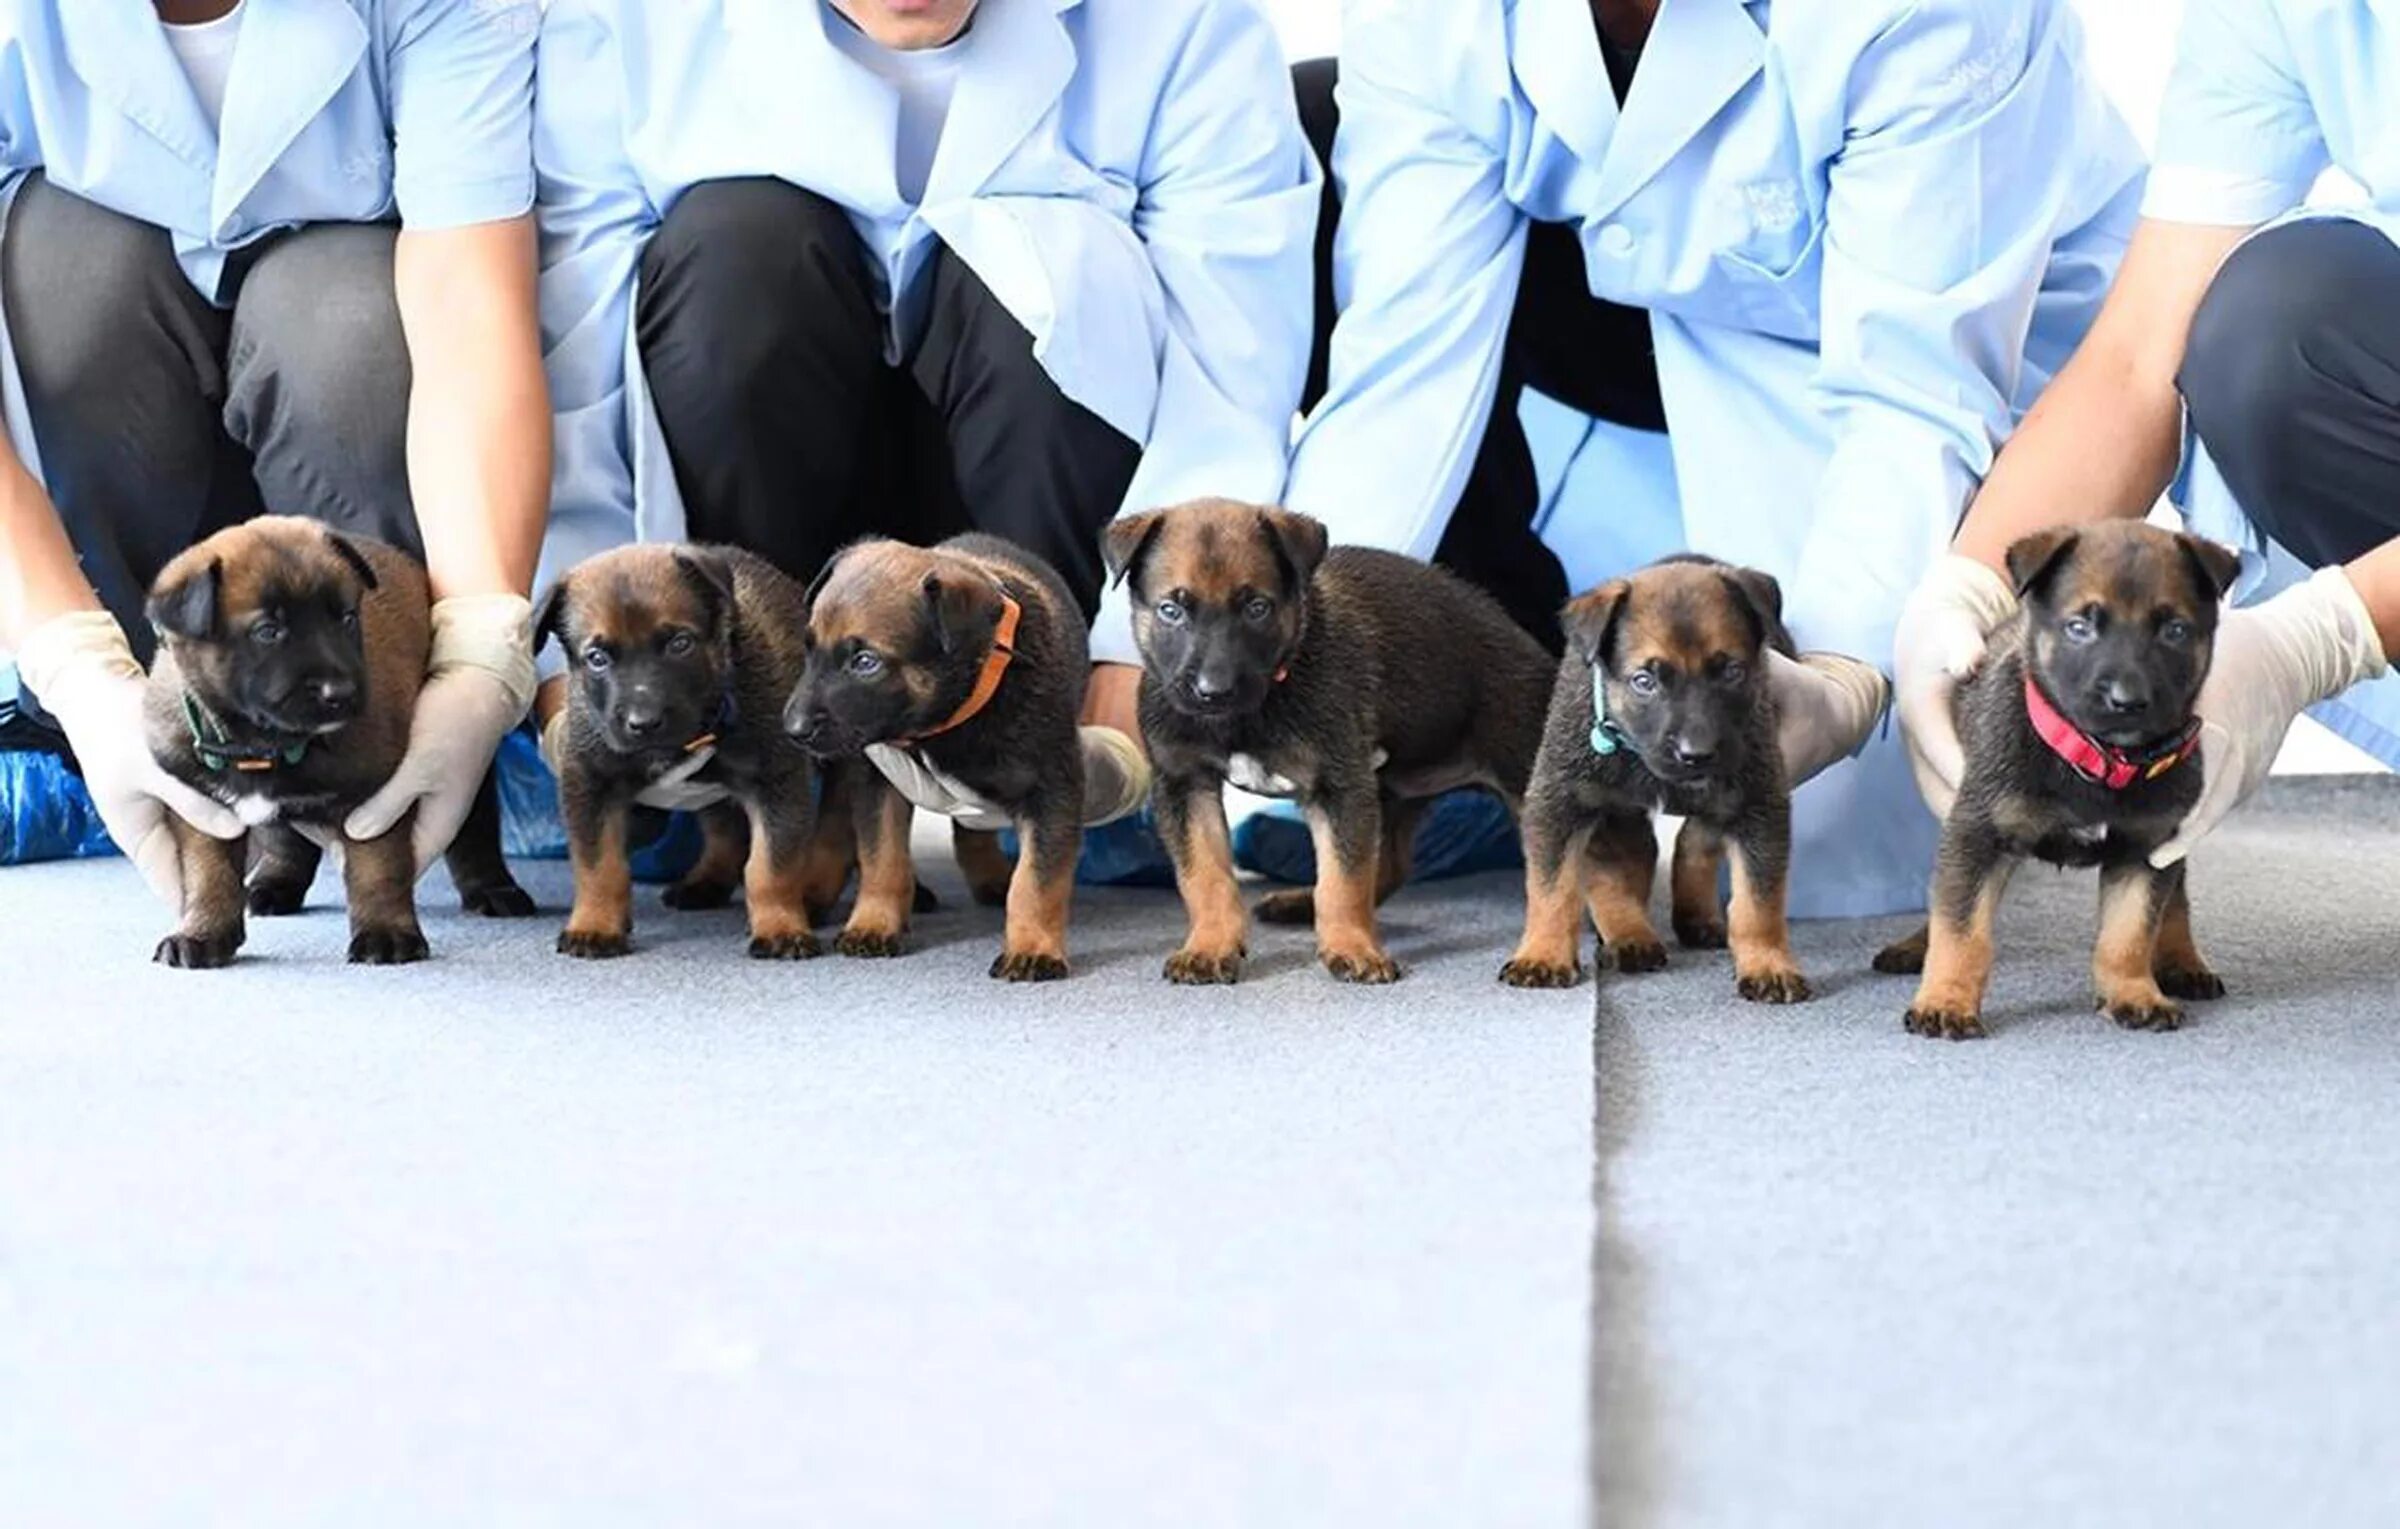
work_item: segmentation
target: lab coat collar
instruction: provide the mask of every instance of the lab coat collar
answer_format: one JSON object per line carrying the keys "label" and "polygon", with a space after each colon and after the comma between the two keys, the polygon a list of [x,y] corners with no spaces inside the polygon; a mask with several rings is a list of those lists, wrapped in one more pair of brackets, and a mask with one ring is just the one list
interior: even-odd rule
{"label": "lab coat collar", "polygon": [[213,170],[217,142],[205,115],[172,51],[150,0],[79,0],[56,8],[57,23],[70,62],[91,91],[189,165],[207,174]]}
{"label": "lab coat collar", "polygon": [[1577,158],[1596,169],[1604,163],[1621,115],[1600,49],[1589,0],[1519,0],[1510,17],[1509,54],[1514,72],[1539,118]]}
{"label": "lab coat collar", "polygon": [[365,52],[368,36],[356,11],[343,0],[273,0],[246,5],[224,103],[211,215],[221,229],[296,138],[339,91]]}
{"label": "lab coat collar", "polygon": [[973,53],[959,78],[923,199],[927,205],[972,198],[1064,96],[1076,69],[1077,55],[1060,17],[1082,0],[983,0],[975,15]]}
{"label": "lab coat collar", "polygon": [[[1649,182],[1764,68],[1766,36],[1744,0],[1668,0],[1662,5],[1604,160],[1589,217],[1607,218]],[[1594,38],[1585,45],[1602,95],[1611,95]],[[1580,10],[1586,35],[1593,33],[1588,7],[1577,0],[1554,0],[1562,9]]]}

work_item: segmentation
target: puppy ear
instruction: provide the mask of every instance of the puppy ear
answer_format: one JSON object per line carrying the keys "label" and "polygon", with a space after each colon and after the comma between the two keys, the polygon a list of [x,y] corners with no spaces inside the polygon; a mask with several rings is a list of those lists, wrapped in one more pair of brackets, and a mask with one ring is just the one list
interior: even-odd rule
{"label": "puppy ear", "polygon": [[1329,551],[1329,535],[1323,524],[1311,517],[1280,508],[1270,508],[1259,511],[1262,527],[1287,574],[1287,589],[1295,593],[1306,587]]}
{"label": "puppy ear", "polygon": [[1779,582],[1770,574],[1748,567],[1728,566],[1724,573],[1739,603],[1751,620],[1757,645],[1762,649],[1777,645],[1775,640],[1782,631],[1783,600]]}
{"label": "puppy ear", "polygon": [[922,581],[928,627],[940,652],[946,655],[972,643],[982,643],[997,627],[1001,613],[1000,595],[996,587],[983,578],[950,576],[928,571]]}
{"label": "puppy ear", "polygon": [[819,596],[840,564],[859,543],[855,542],[836,551],[828,557],[804,592],[802,606],[804,616],[813,619],[814,607]]}
{"label": "puppy ear", "polygon": [[677,571],[707,614],[709,631],[721,631],[730,623],[735,603],[734,575],[729,561],[716,549],[701,547],[678,548],[673,555]]}
{"label": "puppy ear", "polygon": [[2032,533],[2013,543],[2006,553],[2006,564],[2017,594],[2023,597],[2065,562],[2080,541],[2081,533],[2076,527],[2060,526]]}
{"label": "puppy ear", "polygon": [[1104,563],[1112,585],[1137,576],[1140,565],[1164,524],[1165,512],[1154,510],[1112,520],[1103,531],[1102,548]]}
{"label": "puppy ear", "polygon": [[1587,666],[1601,666],[1605,661],[1611,632],[1631,592],[1630,581],[1618,578],[1568,602],[1561,612],[1561,626],[1571,648]]}
{"label": "puppy ear", "polygon": [[372,591],[379,587],[379,581],[371,564],[359,547],[349,539],[328,528],[325,534],[332,550],[356,575],[365,590]]}
{"label": "puppy ear", "polygon": [[181,573],[162,578],[154,587],[146,605],[145,615],[156,631],[196,641],[214,636],[218,624],[223,576],[222,560],[213,556],[199,566],[186,565]]}
{"label": "puppy ear", "polygon": [[2241,565],[2239,555],[2230,549],[2208,540],[2185,533],[2178,533],[2176,538],[2179,545],[2199,571],[2207,587],[2219,598],[2228,593],[2239,574]]}
{"label": "puppy ear", "polygon": [[533,646],[537,651],[548,641],[554,638],[564,645],[567,639],[565,624],[569,608],[567,593],[574,574],[570,571],[557,577],[535,608],[531,633]]}

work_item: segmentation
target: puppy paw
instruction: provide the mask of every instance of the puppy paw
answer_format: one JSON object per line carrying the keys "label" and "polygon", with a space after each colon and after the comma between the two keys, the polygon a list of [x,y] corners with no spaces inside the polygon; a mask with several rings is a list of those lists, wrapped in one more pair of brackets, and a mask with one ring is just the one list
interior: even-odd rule
{"label": "puppy paw", "polygon": [[272,880],[262,880],[249,885],[246,898],[247,911],[254,916],[269,917],[298,915],[304,908],[309,887],[308,882],[291,882]]}
{"label": "puppy paw", "polygon": [[181,969],[210,969],[226,967],[233,962],[242,940],[239,935],[188,935],[179,933],[165,937],[154,950],[153,960],[158,964]]}
{"label": "puppy paw", "polygon": [[[979,884],[970,887],[973,899],[984,906],[1005,906],[1008,882],[1004,878],[990,886]],[[915,886],[912,896],[912,911],[918,915],[939,911],[941,904],[935,892],[920,880]]]}
{"label": "puppy paw", "polygon": [[1873,970],[1888,975],[1921,975],[1927,955],[1928,934],[1925,929],[1920,930],[1885,947],[1872,960]]}
{"label": "puppy paw", "polygon": [[1805,977],[1797,969],[1771,968],[1737,975],[1737,995],[1747,1002],[1778,1005],[1803,1003],[1811,999],[1812,991]]}
{"label": "puppy paw", "polygon": [[1580,964],[1574,961],[1558,962],[1520,956],[1511,959],[1500,969],[1498,980],[1507,985],[1524,989],[1565,989],[1578,985],[1582,979]]}
{"label": "puppy paw", "polygon": [[510,881],[461,891],[461,908],[471,915],[501,919],[512,919],[534,916],[539,911],[531,895]]}
{"label": "puppy paw", "polygon": [[1306,927],[1314,924],[1313,890],[1302,888],[1278,891],[1265,896],[1255,905],[1254,914],[1259,921],[1272,925]]}
{"label": "puppy paw", "polygon": [[700,911],[724,908],[731,904],[736,888],[735,883],[713,880],[679,882],[667,888],[661,895],[662,906],[679,911]]}
{"label": "puppy paw", "polygon": [[607,959],[621,957],[630,953],[632,948],[629,935],[623,932],[581,931],[570,928],[559,934],[555,948],[559,954],[582,959]]}
{"label": "puppy paw", "polygon": [[1668,953],[1663,943],[1651,938],[1606,943],[1602,948],[1600,959],[1603,964],[1621,974],[1633,975],[1654,972],[1665,969],[1669,963]]}
{"label": "puppy paw", "polygon": [[2161,991],[2170,998],[2197,1001],[2212,1001],[2226,996],[2227,986],[2213,970],[2202,967],[2162,967],[2155,973],[2155,979]]}
{"label": "puppy paw", "polygon": [[349,944],[348,959],[352,964],[386,965],[410,964],[424,960],[430,955],[428,943],[420,930],[412,928],[372,928],[355,931]]}
{"label": "puppy paw", "polygon": [[1011,982],[1045,982],[1063,979],[1069,975],[1069,965],[1063,957],[1043,952],[1009,952],[1004,950],[991,966],[988,974],[994,979]]}
{"label": "puppy paw", "polygon": [[1910,1007],[1903,1022],[1908,1033],[1926,1038],[1959,1041],[1985,1038],[1987,1034],[1979,1015],[1938,1006]]}
{"label": "puppy paw", "polygon": [[2180,1029],[2183,1019],[2182,1008],[2164,995],[2135,994],[2102,995],[2095,1006],[2121,1028],[2140,1031],[2165,1032]]}
{"label": "puppy paw", "polygon": [[1688,950],[1713,950],[1726,948],[1728,941],[1728,928],[1723,920],[1678,919],[1673,921],[1673,930],[1679,945]]}
{"label": "puppy paw", "polygon": [[1162,974],[1167,981],[1181,985],[1231,985],[1238,981],[1246,952],[1240,949],[1227,952],[1208,952],[1185,947],[1167,957]]}
{"label": "puppy paw", "polygon": [[900,932],[854,927],[845,929],[836,937],[835,950],[845,957],[873,959],[897,958],[904,952]]}
{"label": "puppy paw", "polygon": [[747,954],[753,960],[789,961],[813,959],[822,953],[821,945],[812,933],[804,930],[796,932],[755,935],[748,941]]}
{"label": "puppy paw", "polygon": [[1403,974],[1398,964],[1385,952],[1370,947],[1361,949],[1320,949],[1320,960],[1329,974],[1339,981],[1364,985],[1382,985],[1397,982]]}

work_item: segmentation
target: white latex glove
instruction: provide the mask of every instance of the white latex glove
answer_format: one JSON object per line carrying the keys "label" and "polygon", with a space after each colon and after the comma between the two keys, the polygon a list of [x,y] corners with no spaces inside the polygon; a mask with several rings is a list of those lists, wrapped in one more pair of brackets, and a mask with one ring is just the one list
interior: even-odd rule
{"label": "white latex glove", "polygon": [[[1149,795],[1151,776],[1148,761],[1136,744],[1117,728],[1086,725],[1078,729],[1086,782],[1082,823],[1089,828],[1114,821],[1139,809]],[[916,807],[951,818],[965,828],[993,832],[1013,826],[1013,820],[998,806],[976,795],[959,780],[934,768],[917,749],[877,743],[864,751],[872,764]]]}
{"label": "white latex glove", "polygon": [[2172,839],[2152,854],[2151,863],[2162,870],[2176,863],[2265,782],[2289,728],[2302,709],[2385,673],[2389,666],[2372,617],[2354,585],[2340,568],[2328,568],[2259,606],[2227,612],[2218,630],[2210,671],[2195,706],[2202,723],[2200,751],[2204,782],[2201,798]]}
{"label": "white latex glove", "polygon": [[407,750],[392,778],[345,820],[343,833],[353,841],[379,838],[413,807],[412,842],[419,874],[448,847],[469,811],[501,738],[525,716],[535,689],[530,602],[515,595],[460,596],[435,602],[431,609],[432,637],[427,676],[416,702]]}
{"label": "white latex glove", "polygon": [[1888,683],[1872,666],[1836,653],[1805,653],[1796,662],[1770,650],[1767,656],[1768,685],[1779,709],[1779,745],[1790,785],[1794,787],[1862,749],[1883,715],[1890,693]]}
{"label": "white latex glove", "polygon": [[180,911],[182,883],[179,848],[165,814],[171,810],[196,829],[220,839],[237,839],[247,830],[232,811],[167,774],[155,761],[147,742],[142,711],[146,680],[117,621],[105,612],[85,611],[58,616],[27,634],[16,657],[23,682],[64,729],[83,772],[86,787],[112,839],[136,866],[155,895]]}
{"label": "white latex glove", "polygon": [[[730,793],[724,785],[696,783],[691,779],[713,759],[717,749],[713,746],[691,751],[686,757],[647,785],[634,799],[638,804],[662,810],[696,812],[729,799]],[[568,711],[563,705],[541,729],[540,752],[555,776],[561,776]]]}
{"label": "white latex glove", "polygon": [[1999,573],[1977,559],[1951,554],[1934,564],[1903,607],[1894,635],[1895,705],[1912,769],[1924,800],[1938,818],[1946,818],[1964,775],[1965,763],[1952,704],[1957,685],[1980,669],[1990,634],[2013,615],[2019,603],[2013,589]]}

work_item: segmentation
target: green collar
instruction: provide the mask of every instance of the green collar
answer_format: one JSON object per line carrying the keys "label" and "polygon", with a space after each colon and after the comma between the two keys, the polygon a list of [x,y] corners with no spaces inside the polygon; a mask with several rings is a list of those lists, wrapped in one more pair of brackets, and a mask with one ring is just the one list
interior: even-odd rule
{"label": "green collar", "polygon": [[183,709],[196,754],[204,768],[214,774],[229,771],[256,773],[297,765],[306,754],[313,740],[307,739],[279,747],[249,748],[232,743],[221,725],[208,715],[188,692],[183,696]]}

